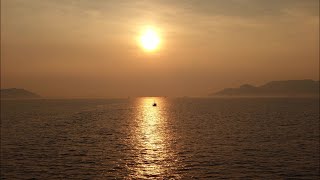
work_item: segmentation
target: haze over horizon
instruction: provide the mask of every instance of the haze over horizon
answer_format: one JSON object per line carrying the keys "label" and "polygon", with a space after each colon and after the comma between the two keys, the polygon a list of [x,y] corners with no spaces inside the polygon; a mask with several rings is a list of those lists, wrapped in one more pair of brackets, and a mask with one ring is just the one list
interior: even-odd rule
{"label": "haze over horizon", "polygon": [[[199,96],[208,94],[226,87],[235,87],[244,84],[260,85],[275,80],[308,79],[319,80],[319,1],[315,0],[243,0],[221,1],[208,0],[198,1],[177,1],[173,2],[166,0],[149,1],[115,0],[106,1],[94,0],[72,0],[68,1],[50,0],[35,0],[31,1],[15,0],[1,1],[1,88],[17,87],[33,91],[45,97],[115,97],[161,95],[166,96]],[[143,49],[137,40],[145,27],[153,27],[158,34],[160,41],[159,48],[150,52]]]}

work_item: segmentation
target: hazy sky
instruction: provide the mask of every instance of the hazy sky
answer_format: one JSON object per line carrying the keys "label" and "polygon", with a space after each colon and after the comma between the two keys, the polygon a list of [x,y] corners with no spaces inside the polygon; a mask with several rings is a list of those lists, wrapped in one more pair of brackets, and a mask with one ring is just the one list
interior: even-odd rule
{"label": "hazy sky", "polygon": [[[1,0],[1,88],[15,87],[28,89],[46,97],[116,97],[162,95],[173,96],[202,96],[225,87],[234,87],[246,83],[257,85],[273,80],[302,79],[319,79],[319,0],[313,0],[153,0],[6,0]],[[153,26],[157,31],[161,39],[160,47],[155,52],[147,52],[141,49],[137,39],[145,26]]]}

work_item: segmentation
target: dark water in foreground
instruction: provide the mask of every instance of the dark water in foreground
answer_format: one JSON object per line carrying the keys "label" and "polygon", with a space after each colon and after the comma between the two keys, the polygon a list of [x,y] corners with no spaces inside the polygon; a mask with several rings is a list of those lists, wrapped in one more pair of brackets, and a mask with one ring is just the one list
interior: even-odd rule
{"label": "dark water in foreground", "polygon": [[[41,100],[1,101],[1,179],[115,179],[137,179],[141,178],[178,179],[198,178],[203,179],[235,178],[252,179],[273,179],[286,178],[319,179],[319,99],[288,99],[284,98],[246,99],[193,99],[140,98],[124,100]],[[151,107],[154,99],[158,102],[158,107]]]}

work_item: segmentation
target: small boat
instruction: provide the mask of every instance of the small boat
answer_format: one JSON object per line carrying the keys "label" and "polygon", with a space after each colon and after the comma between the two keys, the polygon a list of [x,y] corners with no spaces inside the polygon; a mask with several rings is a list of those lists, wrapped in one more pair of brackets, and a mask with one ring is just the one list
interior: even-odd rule
{"label": "small boat", "polygon": [[152,106],[157,106],[157,103],[155,101]]}

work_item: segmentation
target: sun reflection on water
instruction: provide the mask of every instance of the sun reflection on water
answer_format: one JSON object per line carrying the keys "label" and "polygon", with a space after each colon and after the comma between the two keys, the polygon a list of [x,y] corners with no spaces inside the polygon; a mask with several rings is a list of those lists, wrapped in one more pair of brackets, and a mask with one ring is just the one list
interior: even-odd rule
{"label": "sun reflection on water", "polygon": [[[136,164],[134,170],[134,178],[140,178],[163,177],[166,175],[171,173],[169,172],[173,166],[174,162],[172,158],[172,149],[171,151],[170,146],[172,135],[168,129],[167,124],[167,119],[165,111],[165,101],[160,98],[140,98],[138,104],[139,102],[139,108],[136,119],[137,121],[137,128],[135,132],[135,141],[137,148],[139,152],[135,161]],[[154,100],[159,104],[156,108],[152,106]]]}

